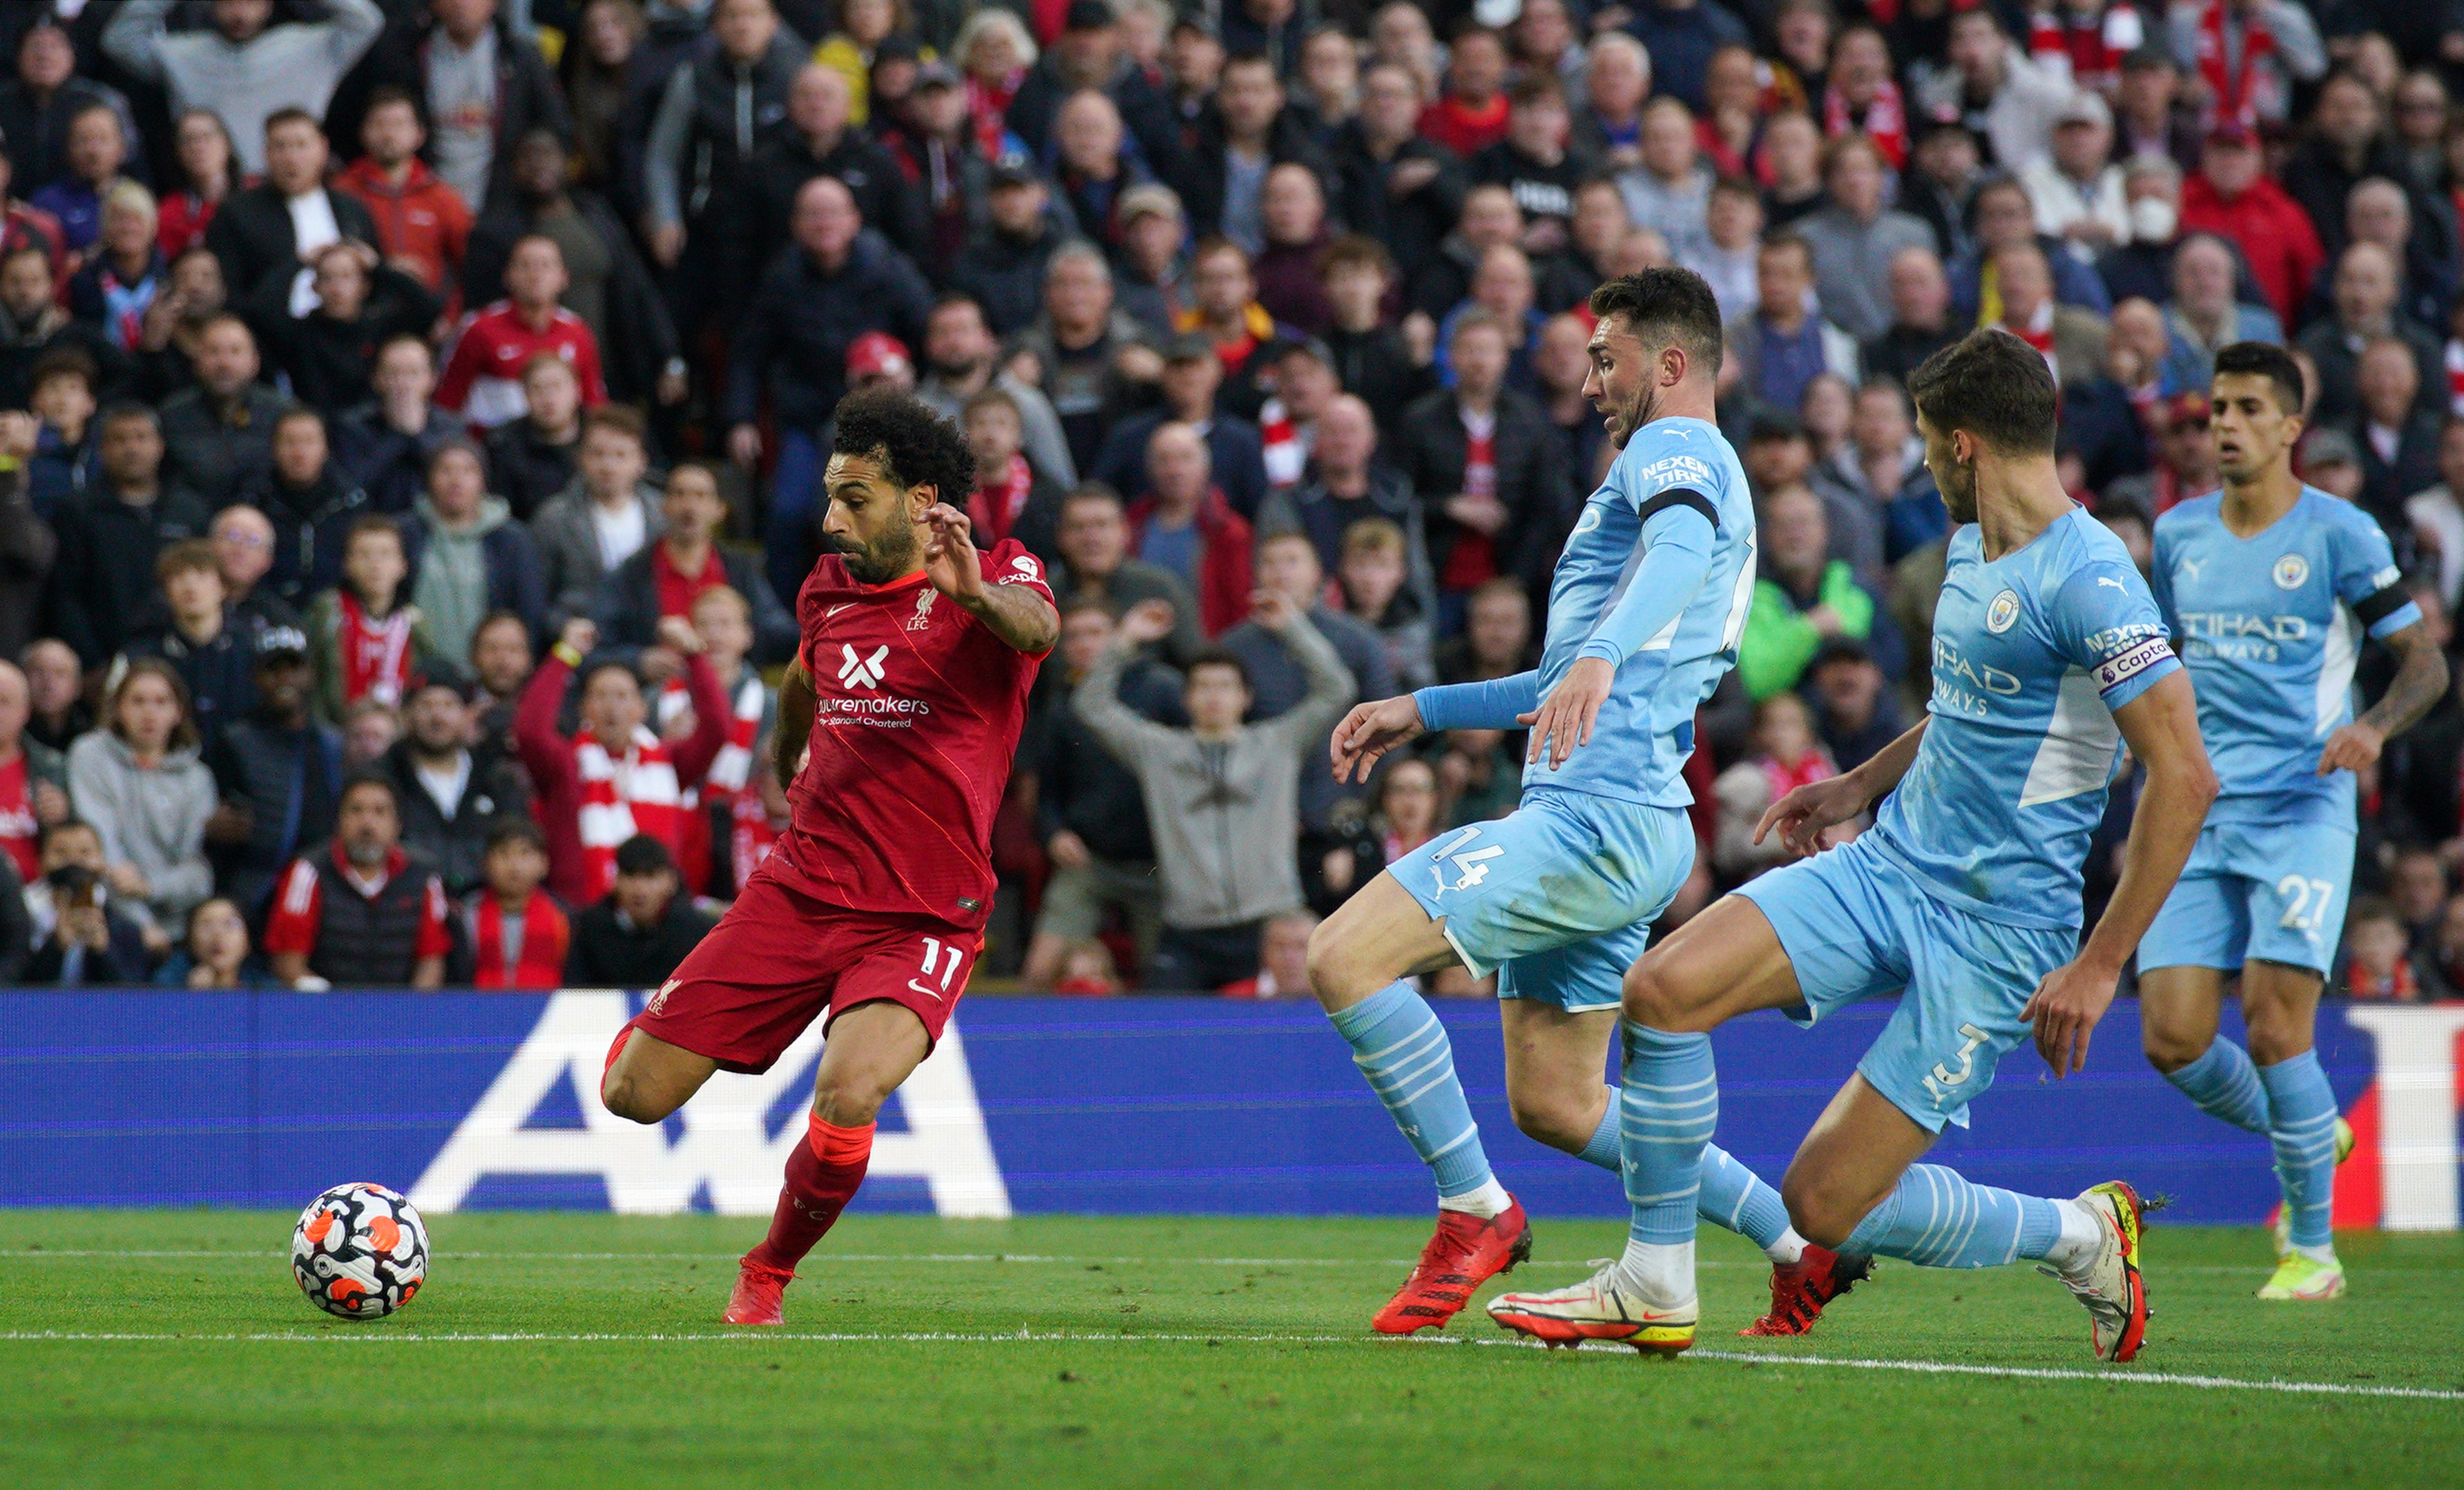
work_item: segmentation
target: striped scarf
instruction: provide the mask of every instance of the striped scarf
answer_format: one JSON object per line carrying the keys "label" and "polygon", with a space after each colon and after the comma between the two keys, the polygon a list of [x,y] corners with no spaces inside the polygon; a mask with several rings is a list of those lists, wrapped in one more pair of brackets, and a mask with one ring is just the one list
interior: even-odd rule
{"label": "striped scarf", "polygon": [[1904,164],[1909,144],[1903,101],[1897,83],[1885,77],[1880,84],[1860,121],[1855,117],[1854,106],[1836,83],[1826,87],[1823,99],[1825,136],[1834,139],[1861,131],[1881,150],[1891,167],[1896,170]]}
{"label": "striped scarf", "polygon": [[2275,52],[2275,39],[2255,11],[2243,16],[2239,67],[2231,66],[2224,0],[2207,0],[2199,18],[2195,54],[2196,67],[2210,91],[2209,122],[2254,124],[2262,117],[2281,118],[2286,103],[2274,77],[2258,65]]}
{"label": "striped scarf", "polygon": [[338,593],[340,613],[339,633],[344,702],[349,705],[370,696],[390,707],[398,707],[408,691],[411,631],[415,613],[409,606],[399,606],[382,621],[371,620],[360,599],[346,587]]}
{"label": "striped scarf", "polygon": [[683,815],[677,775],[667,748],[649,729],[638,728],[623,760],[615,759],[593,734],[581,734],[574,746],[576,774],[582,787],[578,828],[584,854],[586,883],[594,900],[613,887],[616,848],[638,833],[647,833],[662,841],[673,854],[679,852]]}
{"label": "striped scarf", "polygon": [[2451,412],[2464,416],[2464,340],[2450,339],[2445,345],[2443,361],[2449,385]]}
{"label": "striped scarf", "polygon": [[1308,450],[1286,406],[1279,398],[1270,398],[1262,405],[1259,416],[1265,468],[1271,490],[1284,490],[1297,485],[1302,479],[1308,458]]}
{"label": "striped scarf", "polygon": [[702,800],[715,803],[729,801],[744,792],[754,765],[754,753],[768,695],[760,677],[748,667],[735,692],[727,741],[715,757],[700,790]]}

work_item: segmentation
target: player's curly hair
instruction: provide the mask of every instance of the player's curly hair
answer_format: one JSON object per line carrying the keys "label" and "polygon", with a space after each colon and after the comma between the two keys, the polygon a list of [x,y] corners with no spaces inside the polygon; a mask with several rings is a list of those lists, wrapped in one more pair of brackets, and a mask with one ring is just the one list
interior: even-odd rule
{"label": "player's curly hair", "polygon": [[879,459],[889,479],[905,488],[931,485],[941,501],[962,505],[975,483],[975,462],[959,427],[911,395],[886,386],[852,392],[837,405],[832,449],[837,454]]}

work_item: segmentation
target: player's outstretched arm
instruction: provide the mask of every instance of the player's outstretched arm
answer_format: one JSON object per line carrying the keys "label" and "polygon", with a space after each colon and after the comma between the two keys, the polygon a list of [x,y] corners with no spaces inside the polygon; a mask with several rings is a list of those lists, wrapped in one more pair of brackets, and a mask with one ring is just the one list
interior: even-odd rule
{"label": "player's outstretched arm", "polygon": [[1894,789],[1913,764],[1928,721],[1922,720],[1852,772],[1794,789],[1768,807],[1755,827],[1752,843],[1759,845],[1774,828],[1780,833],[1782,844],[1795,857],[1806,857],[1827,846],[1822,835],[1830,827],[1856,818],[1873,801]]}
{"label": "player's outstretched arm", "polygon": [[946,503],[936,503],[923,515],[930,534],[925,546],[926,571],[931,584],[979,619],[1001,642],[1023,653],[1038,655],[1048,652],[1058,640],[1059,621],[1055,607],[1038,589],[1023,584],[988,584],[983,581],[979,555],[972,543],[969,519],[964,513]]}
{"label": "player's outstretched arm", "polygon": [[1613,689],[1617,669],[1651,638],[1676,620],[1694,598],[1709,574],[1716,538],[1716,513],[1707,499],[1690,491],[1664,493],[1644,505],[1643,556],[1617,606],[1601,617],[1572,665],[1546,697],[1516,722],[1530,726],[1526,763],[1539,761],[1545,750],[1551,770],[1560,767],[1578,746],[1589,745],[1597,714]]}
{"label": "player's outstretched arm", "polygon": [[817,698],[801,656],[789,665],[781,684],[777,708],[777,725],[774,732],[772,768],[782,788],[791,787],[814,723]]}
{"label": "player's outstretched arm", "polygon": [[2035,1025],[2035,1045],[2057,1080],[2084,1067],[2092,1030],[2113,998],[2120,973],[2167,897],[2194,845],[2219,787],[2199,733],[2193,690],[2187,672],[2176,669],[2113,712],[2113,719],[2147,775],[2125,844],[2122,874],[2109,904],[2076,959],[2047,975],[2021,1014]]}
{"label": "player's outstretched arm", "polygon": [[2447,692],[2451,672],[2444,653],[2430,634],[2426,623],[2417,622],[2387,636],[2383,643],[2397,654],[2400,666],[2386,693],[2361,717],[2332,733],[2322,751],[2317,774],[2324,777],[2339,769],[2359,772],[2376,763],[2387,740],[2416,724]]}

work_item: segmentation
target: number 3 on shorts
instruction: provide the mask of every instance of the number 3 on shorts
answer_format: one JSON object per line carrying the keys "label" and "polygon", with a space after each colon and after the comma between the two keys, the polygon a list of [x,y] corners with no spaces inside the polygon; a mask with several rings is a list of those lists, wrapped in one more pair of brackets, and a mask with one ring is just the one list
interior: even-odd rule
{"label": "number 3 on shorts", "polygon": [[[909,987],[913,990],[937,999],[945,996],[962,961],[962,950],[955,944],[946,944],[937,938],[924,937],[920,978],[911,978]],[[938,991],[922,981],[934,977],[938,964]]]}
{"label": "number 3 on shorts", "polygon": [[2277,883],[2276,891],[2287,904],[2279,922],[2279,927],[2305,932],[2316,932],[2321,928],[2334,895],[2334,885],[2328,881],[2288,874]]}

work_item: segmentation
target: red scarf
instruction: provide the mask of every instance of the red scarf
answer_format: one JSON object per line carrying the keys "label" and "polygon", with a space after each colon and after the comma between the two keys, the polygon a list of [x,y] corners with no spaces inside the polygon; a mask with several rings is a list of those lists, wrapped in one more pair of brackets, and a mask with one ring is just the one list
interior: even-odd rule
{"label": "red scarf", "polygon": [[1884,77],[1865,112],[1861,124],[1852,117],[1853,106],[1836,84],[1826,87],[1823,99],[1825,136],[1837,138],[1860,131],[1873,140],[1895,170],[1904,164],[1908,143],[1904,106],[1897,83]]}
{"label": "red scarf", "polygon": [[989,549],[1009,537],[1032,493],[1032,470],[1023,454],[1014,453],[1004,471],[980,481],[969,503],[969,518],[977,533],[990,536],[989,543],[979,540],[979,548]]}
{"label": "red scarf", "polygon": [[[701,783],[682,793],[678,864],[688,890],[696,896],[707,890],[713,860],[712,848],[713,827],[704,804],[725,805],[742,792],[753,765],[753,754],[769,694],[758,673],[746,667],[736,689],[727,739]],[[691,693],[682,675],[668,679],[658,697],[657,717],[663,730],[691,707]]]}
{"label": "red scarf", "polygon": [[412,612],[401,605],[382,621],[371,621],[358,597],[346,588],[338,592],[341,615],[338,637],[341,657],[343,695],[346,706],[370,696],[390,707],[398,707],[409,691]]}
{"label": "red scarf", "polygon": [[2137,49],[2145,41],[2145,27],[2135,7],[2116,4],[2100,16],[2068,11],[2059,13],[2040,11],[2031,15],[2028,46],[2031,55],[2045,60],[2059,58],[2066,63],[2075,86],[2102,91],[2119,77],[2122,58]]}
{"label": "red scarf", "polygon": [[2213,122],[2255,124],[2262,105],[2278,103],[2275,83],[2260,71],[2258,63],[2275,53],[2275,40],[2255,13],[2243,17],[2242,61],[2238,71],[2229,71],[2223,0],[2208,0],[2201,13],[2196,47],[2197,67],[2212,95],[2211,109]]}
{"label": "red scarf", "polygon": [[979,148],[986,160],[998,161],[1002,153],[1002,142],[1007,131],[1005,113],[1024,76],[1023,69],[997,87],[988,86],[970,74],[964,83],[968,111]]}
{"label": "red scarf", "polygon": [[563,963],[569,941],[569,923],[563,912],[543,889],[533,890],[521,915],[522,935],[517,960],[508,968],[504,948],[504,911],[495,895],[485,890],[473,898],[471,915],[475,963],[473,985],[483,989],[556,990],[561,986]]}
{"label": "red scarf", "polygon": [[39,826],[33,810],[27,759],[22,753],[0,769],[0,845],[14,862],[22,884],[33,885],[40,873],[38,846]]}
{"label": "red scarf", "polygon": [[2464,340],[2450,339],[2445,345],[2444,362],[2450,391],[2451,412],[2464,414]]}
{"label": "red scarf", "polygon": [[662,841],[681,864],[683,810],[677,775],[666,746],[649,729],[639,729],[622,760],[612,756],[592,734],[579,734],[574,745],[575,769],[581,791],[578,827],[584,856],[584,880],[594,900],[614,886],[616,848],[637,833],[647,833]]}
{"label": "red scarf", "polygon": [[1259,418],[1264,449],[1264,464],[1271,490],[1282,490],[1296,486],[1304,474],[1308,454],[1286,406],[1279,398],[1269,398],[1261,407]]}
{"label": "red scarf", "polygon": [[1771,791],[1770,800],[1776,801],[1792,790],[1831,778],[1837,774],[1836,767],[1825,752],[1814,748],[1793,763],[1784,763],[1772,756],[1763,756],[1757,762],[1765,776]]}

